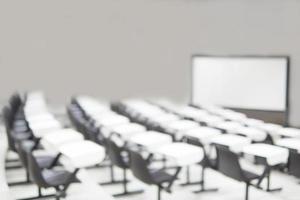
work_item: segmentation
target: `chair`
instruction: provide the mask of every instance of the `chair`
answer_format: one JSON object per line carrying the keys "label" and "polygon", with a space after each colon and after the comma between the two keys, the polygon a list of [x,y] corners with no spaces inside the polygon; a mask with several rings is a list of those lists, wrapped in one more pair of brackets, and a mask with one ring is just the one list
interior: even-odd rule
{"label": "chair", "polygon": [[246,184],[246,188],[245,199],[248,200],[249,196],[249,186],[252,185],[251,182],[252,181],[260,178],[260,175],[255,174],[249,171],[247,171],[241,168],[241,166],[239,162],[239,156],[236,154],[232,152],[227,148],[223,146],[216,145],[217,155],[217,162],[218,170],[223,174],[231,178],[241,182],[245,182]]}
{"label": "chair", "polygon": [[[31,183],[29,175],[28,166],[27,156],[27,152],[32,151],[33,151],[36,146],[36,144],[34,141],[28,140],[23,140],[25,141],[20,141],[16,143],[16,149],[20,159],[21,163],[24,168],[26,172],[26,180],[24,181],[16,182],[12,183],[8,183],[9,186],[12,186],[26,184]],[[50,169],[51,168],[55,166],[56,166],[59,156],[60,155],[56,156],[45,155],[41,156],[37,156],[36,159],[36,160],[38,164],[41,169],[48,168]]]}
{"label": "chair", "polygon": [[105,144],[107,153],[112,165],[112,166],[116,166],[122,169],[123,171],[123,178],[122,182],[123,186],[123,192],[118,194],[114,194],[113,196],[117,197],[127,195],[138,194],[143,192],[142,190],[130,191],[128,191],[127,185],[129,181],[128,182],[127,175],[127,169],[129,169],[129,161],[128,157],[124,156],[124,153],[126,153],[123,148],[119,147],[116,143],[109,139],[105,139]]}
{"label": "chair", "polygon": [[82,133],[85,139],[90,139],[88,135],[85,134],[86,132],[84,125],[87,121],[85,120],[83,116],[78,115],[74,115],[73,118],[74,116],[73,121],[74,119],[73,124],[75,128],[78,132]]}
{"label": "chair", "polygon": [[[73,173],[71,173],[63,169],[41,169],[36,158],[33,154],[33,152],[29,150],[30,151],[26,151],[27,154],[28,168],[29,173],[32,180],[38,187],[38,196],[35,197],[25,198],[21,200],[27,200],[45,198],[54,197],[58,200],[62,197],[66,197],[66,192],[71,183],[78,182],[76,178],[76,172],[77,174],[78,170],[77,168]],[[42,194],[42,188],[49,188],[51,187],[55,188],[56,192],[55,194],[45,195]]]}
{"label": "chair", "polygon": [[104,136],[100,130],[100,128],[95,126],[92,122],[88,122],[84,124],[85,130],[86,131],[85,135],[88,135],[89,139],[100,145],[104,146],[104,141],[105,137]]}
{"label": "chair", "polygon": [[164,190],[168,192],[171,192],[170,188],[175,180],[176,180],[177,176],[181,169],[182,168],[178,167],[174,175],[172,175],[168,173],[164,170],[163,169],[157,170],[152,170],[148,168],[148,164],[147,160],[142,157],[141,154],[135,151],[131,150],[129,150],[130,158],[130,168],[134,176],[141,181],[149,185],[156,185],[158,188],[158,200],[162,199],[161,198],[161,190]]}
{"label": "chair", "polygon": [[91,122],[87,121],[85,121],[85,122],[80,125],[82,125],[82,129],[84,137],[87,139],[95,142],[101,144],[100,140],[99,142],[98,139],[99,129],[92,124]]}
{"label": "chair", "polygon": [[205,170],[208,168],[216,169],[217,168],[216,163],[217,163],[216,159],[211,159],[208,154],[203,144],[197,139],[190,136],[186,136],[182,139],[189,144],[197,146],[202,148],[204,153],[204,157],[202,161],[198,164],[202,166],[201,173],[201,178],[200,182],[190,182],[189,179],[190,174],[189,173],[189,166],[187,169],[187,181],[185,185],[194,184],[200,184],[200,189],[196,191],[194,191],[194,193],[207,192],[211,192],[219,190],[216,188],[208,188],[210,189],[205,188]]}
{"label": "chair", "polygon": [[6,129],[6,133],[7,137],[9,150],[16,152],[15,142],[19,140],[24,140],[32,138],[32,134],[27,127],[21,126],[14,126],[14,117],[9,107],[5,106],[2,111],[3,113],[4,124]]}
{"label": "chair", "polygon": [[290,149],[289,157],[288,166],[288,170],[289,174],[290,174],[298,178],[300,178],[300,154],[295,151],[291,150]]}

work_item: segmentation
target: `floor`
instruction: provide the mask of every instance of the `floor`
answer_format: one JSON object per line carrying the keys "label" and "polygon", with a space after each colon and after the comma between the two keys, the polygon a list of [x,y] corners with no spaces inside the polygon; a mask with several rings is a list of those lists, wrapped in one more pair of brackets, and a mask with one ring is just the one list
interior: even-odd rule
{"label": "floor", "polygon": [[[185,199],[194,200],[198,199],[205,200],[240,200],[244,199],[245,185],[236,181],[230,179],[212,170],[207,170],[206,177],[207,183],[207,187],[216,187],[220,190],[216,192],[211,192],[195,194],[191,191],[197,190],[199,186],[193,186],[183,187],[178,184],[185,180],[185,171],[181,172],[179,179],[175,184],[173,188],[173,192],[170,194],[163,191],[162,199],[179,200]],[[269,200],[299,200],[300,190],[299,180],[296,179],[291,176],[275,171],[272,175],[271,186],[274,187],[283,186],[283,190],[279,192],[268,193],[254,188],[250,188],[250,200],[260,199]],[[67,199],[73,200],[86,199],[92,200],[93,199],[99,199],[97,192],[103,193],[102,189],[107,193],[112,194],[123,191],[121,185],[108,186],[104,186],[100,190],[99,187],[94,187],[87,182],[84,186],[81,184],[75,184],[70,188],[69,193],[70,194]],[[129,185],[129,190],[144,189],[144,193],[137,195],[124,197],[120,197],[117,199],[126,200],[150,200],[157,199],[157,190],[155,186],[147,186],[141,183],[131,176],[130,177],[131,181]],[[30,185],[10,187],[10,192],[14,198],[24,198],[32,195],[36,195],[37,189],[34,185],[30,184]],[[92,168],[87,170],[87,173],[97,181],[102,182],[109,179],[109,168]],[[23,180],[25,176],[23,169],[16,169],[6,171],[6,179],[10,182],[18,180]],[[191,169],[192,180],[199,180],[200,176],[200,167],[194,165]],[[262,171],[261,167],[254,166],[245,161],[242,163],[246,167],[258,172]],[[121,177],[121,170],[117,169],[115,170],[117,178]],[[51,190],[42,191],[46,193],[52,192]]]}

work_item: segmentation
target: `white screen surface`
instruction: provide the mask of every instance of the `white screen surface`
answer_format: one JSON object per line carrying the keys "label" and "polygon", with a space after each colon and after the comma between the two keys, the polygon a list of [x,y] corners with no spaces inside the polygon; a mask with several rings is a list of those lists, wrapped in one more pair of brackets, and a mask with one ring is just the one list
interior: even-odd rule
{"label": "white screen surface", "polygon": [[285,111],[286,107],[287,74],[288,62],[286,57],[221,57],[198,56],[193,57],[192,88],[192,103],[200,105],[209,105],[213,104],[227,107],[249,109],[280,111]]}

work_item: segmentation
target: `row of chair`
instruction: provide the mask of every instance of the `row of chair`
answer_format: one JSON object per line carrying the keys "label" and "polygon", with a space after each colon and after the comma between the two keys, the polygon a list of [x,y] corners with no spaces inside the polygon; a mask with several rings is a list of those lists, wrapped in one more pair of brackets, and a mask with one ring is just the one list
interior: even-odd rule
{"label": "row of chair", "polygon": [[[252,180],[257,179],[260,177],[260,176],[244,170],[243,171],[238,161],[238,156],[235,154],[230,154],[233,153],[227,150],[229,149],[224,148],[221,146],[217,146],[217,150],[218,158],[222,156],[224,159],[228,154],[230,158],[236,159],[235,165],[237,163],[239,164],[232,167],[235,167],[231,169],[230,169],[224,165],[221,164],[219,167],[219,162],[226,162],[220,159],[214,161],[209,159],[209,157],[205,157],[201,163],[202,167],[203,166],[202,174],[203,174],[201,182],[200,180],[201,186],[201,190],[199,191],[206,191],[206,189],[204,186],[204,169],[207,167],[211,167],[215,169],[217,169],[225,174],[231,173],[231,170],[234,169],[238,172],[234,178],[235,178],[240,181],[245,181],[247,186],[247,191],[246,198],[248,198],[248,188],[251,184]],[[112,106],[113,110],[116,111],[121,114],[126,115],[131,119],[131,121],[137,122],[141,123],[140,118],[142,116],[132,116],[127,113],[125,107],[117,103],[113,103]],[[187,139],[186,142],[199,146],[199,144],[202,148],[204,147],[200,145],[198,141],[192,140]],[[149,128],[156,128],[154,127],[156,126],[152,127],[153,124],[142,123],[145,125]],[[163,129],[159,129],[160,131],[164,131]],[[215,191],[215,189],[212,190]]]}
{"label": "row of chair", "polygon": [[[195,106],[191,108],[196,112],[203,112],[205,109],[211,113],[225,118],[228,124],[232,123],[233,124],[237,124],[237,126],[244,126],[248,129],[252,131],[252,133],[258,131],[263,132],[267,135],[266,139],[260,142],[279,146],[284,147],[289,149],[289,159],[287,165],[286,165],[288,173],[300,179],[300,164],[299,166],[300,160],[300,130],[295,128],[283,127],[279,125],[275,124],[266,123],[261,120],[252,119],[248,118],[240,113],[219,107],[203,107]],[[186,113],[180,116],[197,121],[194,117],[190,116]],[[225,117],[230,114],[233,115],[237,115],[241,117],[229,118]],[[247,135],[244,135],[238,132],[238,129],[233,131],[237,132],[236,133],[247,137]],[[215,125],[211,127],[216,128]],[[168,109],[165,106],[164,109]],[[173,109],[172,112],[176,112]],[[210,126],[208,123],[206,126]],[[227,130],[221,130],[225,132]],[[180,115],[177,111],[176,113]]]}
{"label": "row of chair", "polygon": [[[246,199],[248,199],[248,190],[250,185],[252,181],[260,178],[261,176],[243,169],[239,163],[239,156],[228,149],[221,145],[215,145],[217,152],[217,159],[211,159],[207,153],[205,153],[205,159],[200,163],[202,166],[202,173],[201,188],[198,192],[207,191],[204,184],[205,182],[204,176],[204,172],[205,168],[209,167],[215,170],[217,170],[228,176],[233,178],[239,181],[242,181],[246,183]],[[125,102],[125,104],[121,102],[117,103],[115,102],[112,106],[114,110],[120,113],[124,114],[129,117],[133,120],[154,129],[166,132],[168,132],[161,124],[157,123],[158,124],[153,124],[151,118],[147,117],[147,114],[143,116],[143,112],[141,109],[139,114],[130,112]],[[185,136],[182,141],[201,147],[206,152],[206,147],[199,141],[192,137]],[[184,116],[180,116],[178,122],[174,117],[176,123],[180,122],[183,117]],[[216,189],[211,189],[213,190],[208,189],[208,191],[216,191]],[[155,119],[158,116],[154,114],[153,118]],[[168,124],[171,123],[167,121]],[[189,174],[186,175],[189,176]]]}
{"label": "row of chair", "polygon": [[[135,177],[146,184],[158,186],[158,199],[162,198],[161,197],[161,190],[163,189],[170,192],[170,188],[172,184],[175,180],[179,171],[174,174],[169,174],[166,170],[160,169],[153,170],[149,168],[149,159],[145,159],[141,154],[136,151],[136,149],[125,146],[120,146],[116,144],[112,137],[105,137],[101,131],[102,127],[98,127],[93,124],[93,119],[89,117],[90,114],[82,108],[80,103],[74,98],[71,103],[68,107],[68,112],[70,119],[77,130],[81,132],[88,138],[97,142],[105,147],[107,155],[111,163],[111,167],[115,166],[123,170],[123,179],[121,182],[123,185],[123,192],[113,195],[116,196],[121,196],[126,195],[137,194],[142,192],[142,190],[128,191],[127,186],[128,181],[127,176],[127,170],[130,169]],[[113,175],[110,183],[114,184],[120,182],[113,179]],[[92,130],[98,130],[96,131],[90,131]]]}
{"label": "row of chair", "polygon": [[[241,118],[232,118],[230,123],[236,124],[248,127],[247,129],[252,131],[251,133],[259,131],[261,132],[263,131],[268,134],[268,138],[263,142],[287,148],[289,149],[289,159],[287,165],[286,164],[289,174],[293,175],[299,178],[300,166],[299,164],[300,160],[300,144],[299,135],[300,137],[299,129],[284,127],[274,124],[265,123],[261,120],[249,119],[244,116]],[[224,113],[229,113],[227,109],[218,108],[217,111],[212,109],[207,109],[212,113],[221,115],[222,111],[227,111]],[[200,109],[196,106],[197,107],[192,109],[196,112],[202,112],[205,107]],[[190,116],[186,113],[182,116],[186,116],[191,119],[198,121],[194,117]],[[232,111],[230,113],[236,114],[236,112]],[[238,133],[237,130],[234,131]],[[284,139],[279,139],[282,138]]]}
{"label": "row of chair", "polygon": [[[38,196],[34,197],[24,198],[25,199],[36,199],[48,197],[54,197],[58,199],[65,196],[65,193],[70,184],[76,181],[75,174],[66,170],[61,166],[57,167],[58,156],[42,155],[35,155],[35,150],[39,148],[39,146],[35,137],[26,118],[26,113],[24,109],[30,98],[29,93],[23,101],[20,95],[16,93],[10,99],[8,105],[3,108],[3,117],[7,135],[9,150],[15,152],[19,156],[19,160],[26,172],[26,182],[21,182],[9,183],[10,186],[23,184],[34,183],[38,186]],[[42,188],[49,188],[49,187],[56,189],[56,194],[44,195],[42,193]]]}

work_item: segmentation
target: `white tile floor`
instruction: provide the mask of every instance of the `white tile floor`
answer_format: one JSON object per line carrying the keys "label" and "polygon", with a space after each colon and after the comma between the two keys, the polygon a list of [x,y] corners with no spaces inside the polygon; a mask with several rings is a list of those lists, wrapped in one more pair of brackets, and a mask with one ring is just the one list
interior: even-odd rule
{"label": "white tile floor", "polygon": [[[193,200],[199,199],[204,200],[244,200],[245,185],[236,181],[230,179],[212,170],[207,170],[206,177],[207,183],[207,187],[218,187],[220,191],[205,193],[195,194],[191,191],[198,189],[199,186],[180,187],[178,183],[185,181],[185,171],[183,170],[180,175],[179,179],[175,184],[173,188],[173,193],[169,194],[164,191],[162,197],[166,200],[180,200],[184,199]],[[254,188],[250,188],[250,200],[262,199],[267,200],[299,200],[300,192],[300,188],[299,181],[291,176],[276,171],[272,174],[271,187],[282,186],[283,190],[279,192],[268,193]],[[142,194],[117,198],[124,200],[152,200],[157,198],[157,189],[153,186],[147,186],[141,183],[131,176],[130,175],[131,182],[129,185],[129,189],[140,189],[142,188],[146,191]],[[83,187],[79,184],[74,184],[69,191],[70,196],[66,199],[74,200],[81,199],[89,199],[89,200],[98,198],[93,188],[87,185]],[[11,194],[16,198],[21,198],[36,194],[36,187],[33,185],[26,185],[24,186],[18,186],[10,187]],[[102,182],[109,179],[109,168],[94,168],[88,169],[88,173],[94,178]],[[17,169],[15,170],[8,170],[6,173],[6,177],[9,182],[17,180],[22,180],[25,176],[23,169]],[[103,186],[104,191],[111,194],[121,192],[122,188],[120,184],[113,186]],[[191,171],[192,179],[196,180],[200,178],[200,167],[194,166]],[[261,171],[261,168],[244,163],[246,166],[251,168],[256,171]],[[117,178],[121,176],[121,170],[116,169]],[[51,191],[47,190],[46,193]]]}

